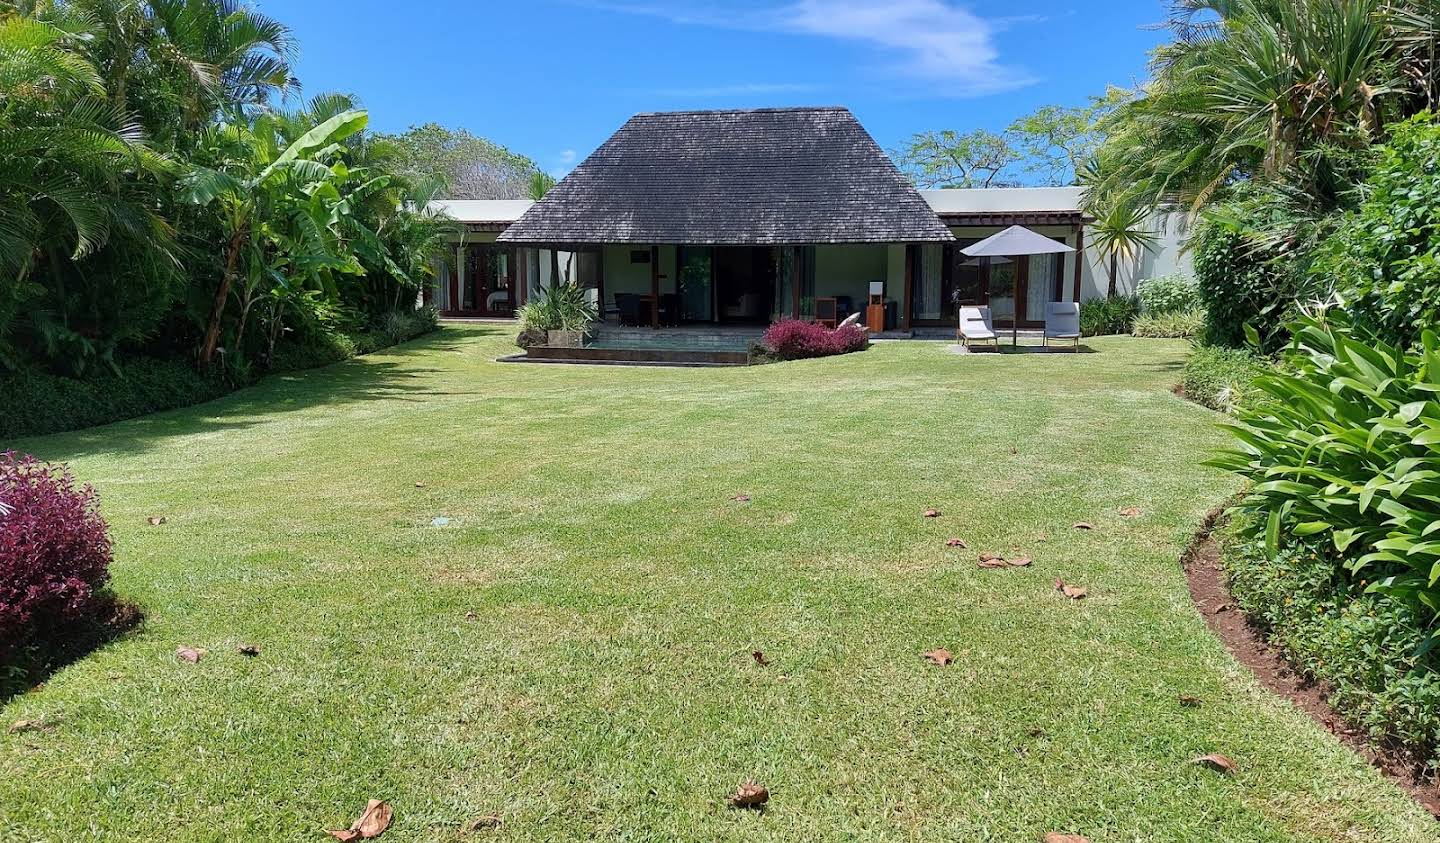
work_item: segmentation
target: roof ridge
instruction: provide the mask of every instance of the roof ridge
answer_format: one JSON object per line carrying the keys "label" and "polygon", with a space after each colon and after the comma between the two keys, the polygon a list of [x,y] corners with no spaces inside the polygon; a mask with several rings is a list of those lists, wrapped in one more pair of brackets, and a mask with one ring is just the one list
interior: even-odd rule
{"label": "roof ridge", "polygon": [[643,117],[702,114],[732,114],[777,113],[825,112],[850,112],[849,108],[845,106],[788,106],[784,107],[765,107],[721,109],[687,109],[664,111],[647,111],[635,113],[632,117]]}

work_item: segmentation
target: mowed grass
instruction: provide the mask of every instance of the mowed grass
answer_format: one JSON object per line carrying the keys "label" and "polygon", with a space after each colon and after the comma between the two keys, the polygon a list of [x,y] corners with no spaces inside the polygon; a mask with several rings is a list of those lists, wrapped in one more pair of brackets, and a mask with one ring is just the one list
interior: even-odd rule
{"label": "mowed grass", "polygon": [[[1171,395],[1184,344],[1102,338],[1087,355],[952,355],[935,343],[888,343],[849,357],[726,371],[499,365],[509,332],[469,325],[326,370],[277,379],[211,404],[93,430],[12,444],[72,467],[100,490],[116,543],[115,590],[148,611],[145,626],[3,706],[3,720],[62,717],[54,731],[0,736],[0,840],[311,840],[350,823],[371,797],[390,800],[397,818],[384,840],[897,840],[1036,841],[1049,830],[1084,834],[1093,841],[1435,841],[1437,824],[1310,720],[1263,691],[1209,634],[1191,604],[1176,559],[1204,513],[1234,491],[1233,481],[1198,464],[1222,439],[1214,416]],[[749,778],[770,787],[766,812],[727,810],[723,797]],[[975,554],[985,550],[1033,556],[1032,569],[980,571]],[[1231,755],[1239,771],[1228,778],[1188,763],[1208,751]],[[1089,587],[1089,599],[1070,603],[1052,589],[1055,577]],[[920,653],[941,646],[956,654],[950,667],[927,665]],[[176,661],[180,644],[209,650],[197,666]],[[466,831],[471,819],[498,815],[499,829]],[[257,659],[235,653],[242,642],[260,646]]]}

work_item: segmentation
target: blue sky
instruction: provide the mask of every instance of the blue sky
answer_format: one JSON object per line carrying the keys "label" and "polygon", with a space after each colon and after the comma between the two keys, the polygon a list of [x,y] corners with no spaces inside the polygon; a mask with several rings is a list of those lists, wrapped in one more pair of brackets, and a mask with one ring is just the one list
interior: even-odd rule
{"label": "blue sky", "polygon": [[847,105],[887,150],[925,129],[1003,129],[1012,119],[1047,103],[1080,104],[1109,84],[1130,85],[1144,78],[1147,51],[1162,40],[1162,33],[1144,27],[1163,19],[1163,0],[710,0],[410,0],[255,0],[260,9],[291,26],[300,40],[299,75],[308,94],[337,90],[358,94],[371,111],[372,127],[389,132],[430,121],[471,130],[533,158],[545,169],[561,175],[601,143],[632,114],[641,111],[793,105]]}

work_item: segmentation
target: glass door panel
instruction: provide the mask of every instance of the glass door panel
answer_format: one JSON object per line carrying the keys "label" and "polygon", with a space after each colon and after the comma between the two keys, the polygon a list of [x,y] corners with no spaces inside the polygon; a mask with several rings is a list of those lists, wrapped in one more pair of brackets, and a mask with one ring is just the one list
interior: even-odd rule
{"label": "glass door panel", "polygon": [[1017,265],[1014,259],[999,257],[988,258],[989,290],[989,301],[992,312],[992,319],[997,322],[1003,321],[1008,322],[1014,319],[1016,312],[1016,302],[1014,291],[1016,279]]}
{"label": "glass door panel", "polygon": [[713,321],[713,286],[714,282],[713,259],[713,250],[708,247],[681,247],[678,258],[681,307],[681,319],[687,321]]}

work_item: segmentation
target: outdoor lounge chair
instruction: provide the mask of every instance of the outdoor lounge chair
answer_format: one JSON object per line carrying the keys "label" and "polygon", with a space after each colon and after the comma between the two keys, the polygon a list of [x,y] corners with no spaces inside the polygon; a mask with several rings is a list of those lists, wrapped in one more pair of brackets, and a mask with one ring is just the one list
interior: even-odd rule
{"label": "outdoor lounge chair", "polygon": [[993,329],[990,307],[985,306],[961,306],[959,310],[957,333],[957,339],[964,347],[969,348],[975,343],[989,343],[998,349],[998,338]]}
{"label": "outdoor lounge chair", "polygon": [[1079,304],[1075,302],[1051,302],[1046,305],[1045,326],[1043,344],[1048,347],[1053,340],[1073,343],[1073,350],[1078,352],[1081,335],[1079,316]]}

